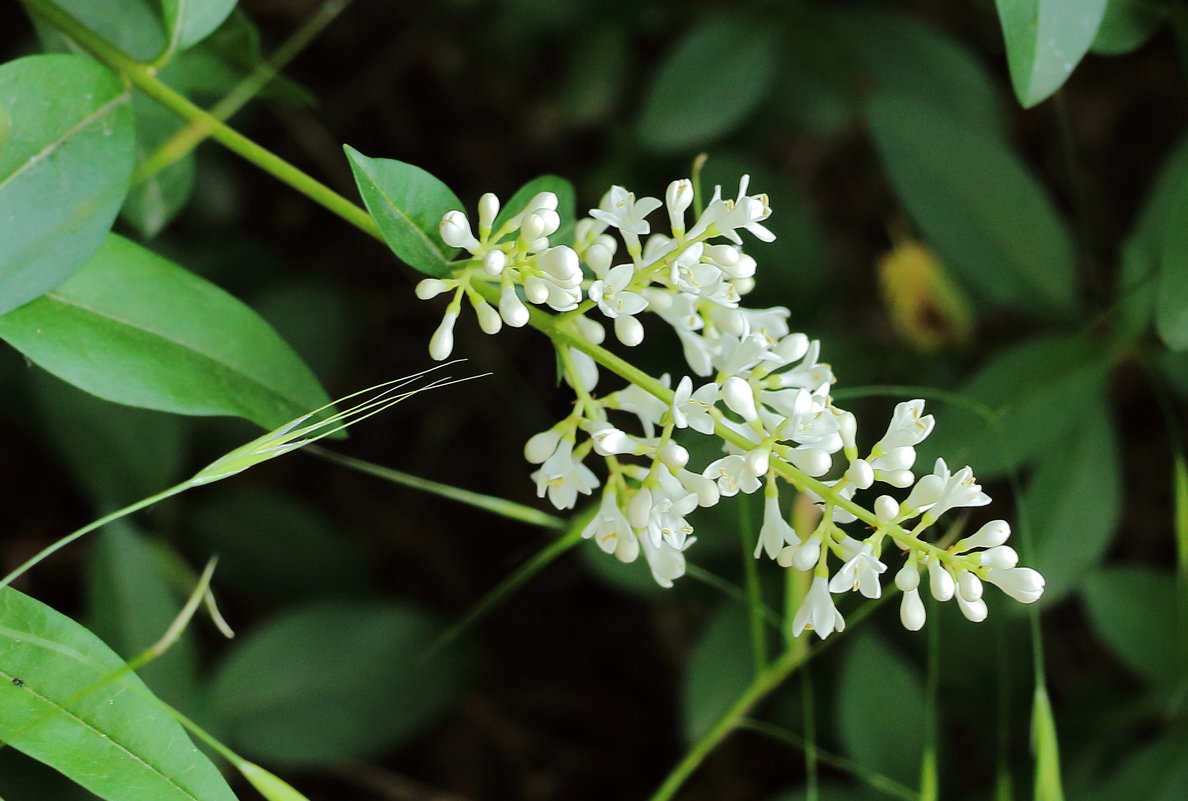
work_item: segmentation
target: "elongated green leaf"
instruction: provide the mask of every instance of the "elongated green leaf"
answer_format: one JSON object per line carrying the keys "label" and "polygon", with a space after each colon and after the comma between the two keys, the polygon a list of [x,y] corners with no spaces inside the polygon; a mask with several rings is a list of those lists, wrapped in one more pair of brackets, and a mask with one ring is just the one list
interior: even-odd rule
{"label": "elongated green leaf", "polygon": [[1042,188],[999,138],[972,128],[941,110],[894,95],[877,95],[867,106],[870,129],[895,191],[914,220],[965,282],[990,302],[1045,315],[1070,313],[1076,305],[1075,255],[1070,235]]}
{"label": "elongated green leaf", "polygon": [[456,647],[439,653],[430,661],[422,661],[423,651],[440,629],[436,621],[411,608],[379,603],[327,603],[298,610],[278,619],[239,643],[216,673],[212,701],[225,720],[230,741],[245,754],[292,765],[324,765],[372,754],[407,740],[443,714],[457,700],[464,685],[465,651]]}
{"label": "elongated green leaf", "polygon": [[22,305],[61,283],[93,254],[109,230],[126,193],[134,155],[134,132],[128,93],[118,78],[90,59],[72,55],[38,55],[20,59],[0,66],[0,90],[8,134],[0,155],[0,297],[0,315]]}
{"label": "elongated green leaf", "polygon": [[684,735],[688,742],[694,742],[708,731],[711,726],[729,707],[754,678],[755,661],[753,657],[747,608],[741,604],[729,603],[717,614],[706,629],[691,657],[685,671],[681,699]]}
{"label": "elongated green leaf", "polygon": [[118,403],[185,414],[241,416],[270,429],[329,402],[327,396],[309,370],[273,330],[246,306],[213,285],[126,239],[111,234],[87,265],[58,289],[0,318],[0,336],[44,369],[89,392]]}
{"label": "elongated green leaf", "polygon": [[1174,642],[1177,629],[1173,612],[1176,608],[1176,589],[1172,575],[1148,568],[1132,566],[1106,568],[1086,576],[1081,588],[1081,595],[1095,630],[1126,665],[1153,685],[1171,691],[1183,676]]}
{"label": "elongated green leaf", "polygon": [[1170,205],[1155,293],[1155,317],[1156,329],[1166,345],[1174,351],[1188,350],[1188,180],[1182,180]]}
{"label": "elongated green leaf", "polygon": [[344,146],[357,184],[366,207],[379,226],[388,245],[399,258],[413,268],[433,276],[446,276],[450,273],[449,261],[458,251],[442,242],[438,231],[441,218],[450,210],[463,210],[463,204],[446,185],[423,169],[397,160],[368,158],[349,146]]}
{"label": "elongated green leaf", "polygon": [[571,183],[566,179],[553,175],[544,175],[536,178],[521,187],[502,207],[492,228],[496,232],[506,220],[524,211],[529,201],[539,192],[550,191],[558,196],[558,213],[561,219],[561,224],[556,234],[549,238],[556,243],[572,244],[575,223],[576,203],[576,193]]}
{"label": "elongated green leaf", "polygon": [[1035,768],[1035,778],[1034,797],[1035,801],[1064,801],[1059,741],[1053,711],[1046,687],[1039,683],[1035,689],[1032,714],[1032,746]]}
{"label": "elongated green leaf", "polygon": [[932,436],[921,445],[919,464],[928,465],[939,455],[953,465],[971,464],[980,478],[998,475],[1032,462],[1038,457],[1063,446],[1073,431],[1083,426],[1092,413],[1101,411],[1104,385],[1109,368],[1108,357],[1098,346],[1077,337],[1036,339],[996,356],[962,388],[962,394],[992,411],[990,420],[956,404],[947,407]]}
{"label": "elongated green leaf", "polygon": [[1020,103],[1025,107],[1034,106],[1051,95],[1062,86],[1093,42],[1105,10],[1106,0],[995,0],[1004,36],[1013,88]]}
{"label": "elongated green leaf", "polygon": [[847,756],[863,766],[910,785],[918,781],[924,744],[924,718],[925,696],[922,678],[916,669],[878,639],[868,636],[852,641],[841,670],[838,706],[838,730]]}
{"label": "elongated green leaf", "polygon": [[1080,419],[1071,435],[1050,448],[1038,464],[1023,499],[1032,533],[1033,551],[1032,564],[1045,576],[1046,586],[1042,603],[1053,603],[1076,587],[1084,574],[1102,559],[1117,527],[1121,509],[1120,454],[1104,398],[1098,395],[1098,406]]}
{"label": "elongated green leaf", "polygon": [[[128,523],[118,521],[100,530],[91,557],[89,581],[89,621],[94,632],[126,659],[134,658],[161,638],[181,609],[182,604],[170,587],[161,561],[153,546]],[[140,669],[140,675],[154,692],[168,703],[189,713],[193,713],[198,696],[197,653],[192,636],[184,631],[165,653]]]}
{"label": "elongated green leaf", "polygon": [[1095,53],[1112,55],[1125,53],[1135,50],[1151,38],[1168,17],[1169,5],[1166,0],[1107,0],[1104,14],[1090,49]]}
{"label": "elongated green leaf", "polygon": [[639,140],[648,149],[664,152],[687,151],[706,144],[735,130],[755,111],[770,89],[778,68],[778,44],[773,27],[744,17],[722,16],[701,21],[682,39],[662,63],[646,96],[638,126]]}
{"label": "elongated green leaf", "polygon": [[996,89],[984,67],[969,51],[937,30],[899,13],[847,10],[834,15],[833,25],[842,44],[851,48],[872,87],[930,105],[959,119],[974,130],[998,134],[1003,127]]}
{"label": "elongated green leaf", "polygon": [[233,10],[238,0],[161,0],[164,22],[172,48],[176,50],[184,50],[196,44],[217,29]]}
{"label": "elongated green leaf", "polygon": [[1150,192],[1138,220],[1123,249],[1123,266],[1119,272],[1118,289],[1120,300],[1121,332],[1128,336],[1137,337],[1147,331],[1154,317],[1159,274],[1172,221],[1172,209],[1180,191],[1188,185],[1188,139],[1182,139],[1163,166],[1158,181]]}
{"label": "elongated green leaf", "polygon": [[158,704],[140,678],[128,673],[108,683],[103,683],[125,663],[89,630],[41,603],[11,588],[0,589],[0,740],[49,765],[102,798],[112,801],[234,801],[235,797],[213,764],[191,743],[179,724]]}
{"label": "elongated green leaf", "polygon": [[1123,762],[1094,786],[1084,799],[1090,801],[1180,801],[1188,796],[1188,762],[1184,758],[1188,743],[1188,737],[1180,728],[1166,734],[1153,742],[1130,751]]}

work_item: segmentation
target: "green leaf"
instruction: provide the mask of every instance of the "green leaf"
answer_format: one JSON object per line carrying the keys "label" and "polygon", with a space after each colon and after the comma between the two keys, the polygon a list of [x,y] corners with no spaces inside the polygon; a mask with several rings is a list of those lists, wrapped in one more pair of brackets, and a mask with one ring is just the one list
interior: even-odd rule
{"label": "green leaf", "polygon": [[179,724],[164,710],[137,676],[128,673],[108,682],[110,676],[123,668],[124,662],[96,636],[72,620],[14,589],[0,589],[0,740],[45,763],[102,798],[114,801],[234,801],[235,797],[213,764],[192,744]]}
{"label": "green leaf", "polygon": [[1077,337],[1035,339],[995,356],[962,389],[961,394],[990,410],[990,420],[962,405],[949,405],[931,437],[921,445],[918,465],[928,465],[937,457],[945,458],[952,468],[969,462],[979,477],[988,478],[1016,469],[1061,446],[1094,411],[1102,408],[1104,387],[1109,368],[1108,355],[1098,346]]}
{"label": "green leaf", "polygon": [[1164,343],[1174,351],[1188,350],[1188,180],[1182,180],[1174,196],[1169,209],[1155,293],[1155,319],[1156,329]]}
{"label": "green leaf", "polygon": [[[104,40],[137,61],[146,62],[155,58],[165,50],[167,39],[159,8],[159,0],[104,0],[100,3],[93,0],[54,0],[54,3]],[[48,49],[65,50],[65,38],[54,28],[41,22],[39,16],[33,15],[40,36]]]}
{"label": "green leaf", "polygon": [[544,191],[551,191],[558,196],[558,206],[557,211],[561,220],[561,224],[556,234],[550,237],[551,241],[572,245],[576,220],[576,195],[573,185],[566,179],[553,175],[544,175],[536,178],[521,187],[502,207],[491,229],[496,232],[508,219],[525,210],[530,200],[537,194]]}
{"label": "green leaf", "polygon": [[1177,594],[1174,579],[1170,574],[1139,566],[1117,566],[1100,570],[1088,575],[1081,584],[1081,594],[1094,629],[1125,665],[1152,685],[1170,691],[1177,687],[1184,678],[1184,672],[1179,664],[1178,651],[1173,644],[1176,639],[1175,617],[1168,614],[1177,608]]}
{"label": "green leaf", "polygon": [[846,784],[838,782],[821,782],[816,788],[816,793],[810,796],[806,787],[783,792],[769,798],[768,801],[807,801],[811,798],[820,801],[886,801],[890,796],[885,793],[858,785]]}
{"label": "green leaf", "polygon": [[1005,41],[1012,84],[1017,98],[1024,107],[1034,106],[1058,90],[1068,78],[1093,41],[1105,11],[1106,0],[995,0]]}
{"label": "green leaf", "polygon": [[939,31],[899,13],[876,11],[847,10],[834,15],[834,25],[840,41],[850,48],[865,72],[865,82],[879,90],[929,105],[960,120],[972,129],[995,134],[1001,134],[1002,122],[997,91],[985,68],[969,51]]}
{"label": "green leaf", "polygon": [[1104,396],[1096,394],[1098,405],[1079,421],[1068,437],[1047,450],[1036,468],[1022,500],[1031,532],[1032,549],[1031,564],[1045,576],[1046,587],[1042,602],[1050,605],[1075,588],[1085,573],[1099,564],[1115,533],[1120,515],[1122,494],[1119,450]]}
{"label": "green leaf", "polygon": [[235,7],[237,0],[161,0],[165,26],[173,50],[184,50],[204,39],[219,27]]}
{"label": "green leaf", "polygon": [[0,336],[43,368],[74,385],[105,399],[134,406],[193,415],[233,415],[243,417],[271,429],[327,403],[328,398],[312,374],[286,344],[251,309],[213,285],[126,239],[111,234],[87,265],[56,290],[0,318]]}
{"label": "green leaf", "polygon": [[737,129],[760,105],[771,87],[778,69],[779,44],[771,25],[739,16],[719,16],[699,22],[663,60],[647,92],[638,125],[638,139],[646,148],[660,152],[682,152],[703,146]]}
{"label": "green leaf", "polygon": [[1147,42],[1167,19],[1169,9],[1166,0],[1107,0],[1104,14],[1090,49],[1097,54],[1117,55],[1131,52]]}
{"label": "green leaf", "polygon": [[1064,223],[1037,181],[997,137],[975,128],[935,108],[889,94],[872,97],[867,107],[869,127],[893,187],[913,219],[967,285],[991,302],[1048,317],[1053,313],[1067,316],[1077,305],[1074,246]]}
{"label": "green leaf", "polygon": [[385,240],[397,257],[415,269],[432,276],[442,277],[449,275],[451,268],[448,263],[458,251],[442,242],[438,231],[441,219],[449,210],[463,210],[462,203],[446,185],[423,169],[397,160],[368,158],[349,146],[344,146],[360,193],[368,210],[380,228]]}
{"label": "green leaf", "polygon": [[1182,189],[1188,186],[1188,138],[1183,138],[1162,167],[1158,180],[1148,196],[1138,221],[1123,247],[1123,265],[1119,274],[1120,330],[1129,337],[1138,337],[1148,329],[1154,317],[1159,274],[1171,223],[1173,205]]}
{"label": "green leaf", "polygon": [[705,734],[746,688],[754,677],[755,662],[753,656],[748,612],[745,606],[734,602],[723,607],[706,628],[686,667],[681,695],[682,727],[686,741],[692,743]]}
{"label": "green leaf", "polygon": [[912,786],[918,781],[924,745],[924,721],[925,693],[922,679],[917,670],[876,637],[866,636],[852,642],[843,660],[838,691],[838,733],[844,746],[846,756],[865,767]]}
{"label": "green leaf", "polygon": [[1045,686],[1037,684],[1034,695],[1031,724],[1032,734],[1032,750],[1034,754],[1035,772],[1035,801],[1065,801],[1062,783],[1059,741],[1052,706]]}
{"label": "green leaf", "polygon": [[[183,207],[188,199],[194,182],[195,160],[193,153],[188,153],[183,158],[132,186],[121,210],[123,216],[145,240],[155,237],[176,215]],[[184,127],[184,123],[175,115],[139,91],[134,91],[133,98],[136,122],[136,151],[138,164],[155,154],[162,145]]]}
{"label": "green leaf", "polygon": [[246,755],[289,765],[326,765],[379,753],[407,741],[448,711],[464,690],[464,651],[455,647],[440,653],[430,661],[422,661],[422,652],[440,631],[440,624],[425,614],[409,607],[388,604],[343,602],[308,606],[276,619],[238,643],[214,676],[213,703],[226,722],[229,741]]}
{"label": "green leaf", "polygon": [[79,390],[41,371],[34,371],[32,377],[40,412],[46,423],[48,436],[75,477],[102,512],[112,511],[159,491],[181,479],[184,446],[183,421],[176,416],[111,403]]}
{"label": "green leaf", "polygon": [[134,154],[134,130],[128,94],[120,80],[101,66],[85,57],[70,55],[40,55],[19,59],[0,66],[0,87],[9,134],[0,155],[0,303],[0,315],[26,303],[61,283],[93,254],[109,230],[128,189]]}
{"label": "green leaf", "polygon": [[[168,629],[183,605],[170,585],[163,564],[155,548],[127,523],[119,521],[100,530],[92,553],[88,585],[90,622],[93,631],[125,659],[131,659],[158,641]],[[184,631],[167,651],[140,669],[140,675],[157,696],[188,713],[195,711],[199,694],[196,647],[192,636]]]}

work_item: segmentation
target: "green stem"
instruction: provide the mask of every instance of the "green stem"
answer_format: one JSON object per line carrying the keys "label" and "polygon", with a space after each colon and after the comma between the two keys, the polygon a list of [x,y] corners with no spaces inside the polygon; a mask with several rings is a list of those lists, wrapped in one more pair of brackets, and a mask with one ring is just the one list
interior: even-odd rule
{"label": "green stem", "polygon": [[107,524],[189,489],[193,485],[188,480],[151,496],[142,499],[98,519],[54,542],[27,560],[0,580],[0,589],[6,587],[30,569],[53,554],[91,532]]}
{"label": "green stem", "polygon": [[[747,593],[744,589],[692,563],[687,563],[686,568],[686,576],[721,592],[730,598],[742,604],[748,603]],[[777,613],[770,607],[764,604],[761,609],[761,614],[764,622],[778,633],[784,629],[781,619]]]}
{"label": "green stem", "polygon": [[[257,94],[332,21],[344,10],[351,0],[329,0],[313,15],[267,60],[258,65],[255,70],[236,85],[226,96],[210,109],[210,116],[220,121],[229,119]],[[201,120],[193,120],[139,165],[133,174],[132,183],[137,185],[185,157],[211,134],[206,126]]]}
{"label": "green stem", "polygon": [[64,33],[103,63],[117,72],[143,92],[176,114],[200,126],[203,133],[365,232],[382,242],[382,235],[376,223],[366,211],[282,159],[232,129],[161,81],[156,75],[153,67],[137,62],[104,40],[80,22],[48,0],[22,0],[26,7]]}
{"label": "green stem", "polygon": [[312,444],[306,448],[311,453],[334,463],[398,484],[420,490],[491,512],[498,515],[531,525],[552,529],[561,529],[569,525],[567,521],[534,508],[508,500],[470,491],[408,474],[360,459],[340,454]]}

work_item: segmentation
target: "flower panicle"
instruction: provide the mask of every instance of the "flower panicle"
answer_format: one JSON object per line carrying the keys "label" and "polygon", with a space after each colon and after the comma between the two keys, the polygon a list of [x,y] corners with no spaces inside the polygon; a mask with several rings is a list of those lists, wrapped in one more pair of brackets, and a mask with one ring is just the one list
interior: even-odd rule
{"label": "flower panicle", "polygon": [[[990,503],[969,466],[954,471],[942,458],[920,476],[915,451],[936,426],[920,398],[898,403],[883,434],[865,452],[859,447],[857,417],[836,405],[830,393],[837,377],[822,357],[820,342],[790,328],[787,307],[747,308],[742,299],[753,288],[758,262],[745,252],[742,232],[767,243],[775,236],[764,224],[772,212],[766,194],[749,194],[749,176],[742,176],[734,199],[717,187],[703,211],[688,219],[694,193],[690,179],[673,180],[660,200],[613,186],[586,218],[576,221],[572,243],[552,241],[561,226],[556,195],[542,191],[497,230],[491,228],[499,201],[489,194],[480,199],[477,237],[462,209],[444,215],[439,229],[444,242],[469,252],[449,277],[424,279],[416,289],[421,299],[453,294],[429,348],[435,360],[452,353],[454,325],[467,298],[486,333],[528,322],[528,306],[547,306],[591,345],[601,345],[610,330],[622,345],[636,348],[645,338],[644,320],[656,320],[675,331],[687,366],[676,378],[666,374],[648,389],[635,384],[596,395],[601,370],[591,355],[557,344],[563,377],[577,395],[570,415],[529,439],[525,452],[539,496],[560,510],[574,508],[579,496],[602,492],[598,511],[582,534],[625,563],[644,555],[658,584],[668,587],[685,572],[685,552],[696,540],[689,515],[726,497],[765,490],[764,517],[754,554],[790,569],[814,572],[814,579],[793,623],[794,634],[813,630],[822,638],[845,627],[832,596],[852,592],[878,599],[887,575],[902,593],[901,620],[910,631],[923,627],[926,614],[920,595],[921,576],[935,599],[954,600],[969,621],[982,621],[988,613],[982,590],[988,582],[1020,602],[1034,602],[1043,594],[1043,577],[1032,568],[1018,567],[1006,521],[995,520],[947,549],[925,537],[948,512]],[[821,514],[814,530],[796,531],[781,513],[780,488],[788,486],[815,501]],[[724,454],[698,469],[680,440],[694,434],[719,439]],[[475,288],[482,282],[499,285],[497,310]],[[902,551],[907,557],[896,572],[881,559],[884,551]],[[654,231],[650,215],[664,208],[669,228]],[[605,482],[586,463],[600,458],[606,466]],[[861,524],[861,540],[846,531]]]}

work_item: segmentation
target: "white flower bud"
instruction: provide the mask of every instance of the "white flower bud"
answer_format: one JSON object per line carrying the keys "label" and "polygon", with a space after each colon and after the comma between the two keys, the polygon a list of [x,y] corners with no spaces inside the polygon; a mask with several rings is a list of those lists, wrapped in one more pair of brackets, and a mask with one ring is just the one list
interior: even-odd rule
{"label": "white flower bud", "polygon": [[912,485],[915,480],[915,477],[911,470],[875,470],[876,479],[895,487],[900,488],[905,488]]}
{"label": "white flower bud", "polygon": [[914,560],[908,560],[897,572],[894,579],[895,585],[902,591],[906,592],[914,590],[919,586],[920,578],[919,569]]}
{"label": "white flower bud", "polygon": [[488,335],[492,335],[497,333],[501,330],[502,324],[500,313],[487,303],[481,300],[474,304],[476,314],[481,330]]}
{"label": "white flower bud", "polygon": [[926,622],[926,611],[917,589],[913,588],[904,592],[901,600],[900,611],[900,620],[905,629],[912,631],[919,631]]}
{"label": "white flower bud", "polygon": [[962,614],[970,621],[976,623],[984,621],[988,615],[988,608],[984,600],[980,598],[971,601],[964,598],[959,593],[957,596],[957,604]]}
{"label": "white flower bud", "polygon": [[[749,294],[755,288],[755,282],[751,277],[734,279],[733,284],[733,289],[738,296]],[[748,255],[747,259],[751,259]]]}
{"label": "white flower bud", "polygon": [[648,309],[660,313],[666,312],[671,308],[673,301],[673,294],[666,290],[654,287],[645,287],[640,290],[640,294],[648,301]]}
{"label": "white flower bud", "polygon": [[538,267],[546,272],[560,285],[568,288],[580,285],[582,278],[579,259],[575,251],[567,246],[558,246],[547,250],[540,254],[536,260]]}
{"label": "white flower bud", "polygon": [[687,210],[693,202],[694,194],[692,183],[689,179],[681,179],[671,182],[667,188],[665,196],[665,202],[670,219],[671,229],[674,234],[678,236],[682,235],[685,230],[684,218]]}
{"label": "white flower bud", "polygon": [[600,455],[604,456],[634,454],[637,450],[634,441],[623,431],[608,424],[604,424],[601,428],[591,433],[594,450]]}
{"label": "white flower bud", "polygon": [[688,463],[690,456],[686,448],[675,442],[669,441],[659,451],[659,456],[663,463],[675,472],[685,467]]}
{"label": "white flower bud", "polygon": [[716,505],[721,497],[717,482],[692,471],[682,470],[677,475],[678,480],[687,491],[693,493],[697,496],[698,505],[704,508]]}
{"label": "white flower bud", "polygon": [[851,463],[844,476],[859,490],[868,489],[874,482],[874,470],[866,460],[858,459]]}
{"label": "white flower bud", "polygon": [[529,302],[538,305],[543,303],[549,298],[549,288],[547,282],[540,278],[535,276],[531,276],[526,278],[523,284],[525,297]]}
{"label": "white flower bud", "polygon": [[520,228],[520,236],[524,241],[533,242],[543,236],[546,229],[546,222],[540,215],[535,212],[530,212],[521,219]]}
{"label": "white flower bud", "polygon": [[1045,586],[1045,581],[1042,575],[1032,568],[992,568],[987,572],[986,580],[997,586],[1014,599],[1023,603],[1033,603],[1042,596]]}
{"label": "white flower bud", "polygon": [[529,311],[517,295],[514,285],[510,283],[504,283],[502,289],[499,304],[500,315],[506,324],[516,328],[521,327],[529,321]]}
{"label": "white flower bud", "polygon": [[527,461],[534,464],[542,464],[555,452],[561,440],[561,433],[555,429],[550,429],[538,433],[529,438],[524,448],[524,454]]}
{"label": "white flower bud", "polygon": [[770,449],[766,447],[758,447],[746,453],[744,458],[747,469],[754,476],[761,476],[766,475],[769,466],[770,458]]}
{"label": "white flower bud", "polygon": [[811,448],[797,448],[788,453],[788,461],[811,477],[818,477],[826,474],[832,466],[832,457],[823,449]]}
{"label": "white flower bud", "polygon": [[585,260],[591,269],[598,278],[603,278],[611,266],[614,254],[613,250],[598,241],[585,250]]}
{"label": "white flower bud", "polygon": [[619,537],[617,546],[614,555],[621,563],[631,563],[637,558],[640,552],[640,547],[638,539],[632,534]]}
{"label": "white flower bud", "polygon": [[724,267],[723,271],[732,277],[740,294],[745,294],[750,291],[753,280],[757,267],[756,259],[745,253],[740,253],[736,263],[728,267]]}
{"label": "white flower bud", "polygon": [[878,465],[883,469],[888,470],[908,470],[915,464],[917,453],[914,447],[910,446],[902,446],[891,449],[877,460]]}
{"label": "white flower bud", "polygon": [[480,198],[478,203],[479,227],[480,235],[484,237],[489,233],[498,214],[500,203],[498,197],[491,193],[485,193]]}
{"label": "white flower bud", "polygon": [[758,416],[755,404],[754,393],[749,383],[744,378],[733,376],[726,380],[722,386],[722,398],[728,407],[748,422],[755,420]]}
{"label": "white flower bud", "polygon": [[958,575],[957,586],[959,596],[970,602],[976,601],[982,597],[983,591],[983,585],[979,578],[970,571],[963,571]]}
{"label": "white flower bud", "polygon": [[785,363],[791,363],[804,358],[810,348],[810,341],[806,334],[797,332],[783,337],[772,349],[773,353]]}
{"label": "white flower bud", "polygon": [[993,520],[983,525],[972,535],[959,541],[954,549],[958,552],[964,552],[976,548],[992,548],[1001,545],[1006,542],[1010,535],[1010,525],[1004,520]]}
{"label": "white flower bud", "polygon": [[717,310],[714,319],[719,328],[724,332],[737,337],[744,337],[747,332],[747,323],[745,317],[740,313],[738,309],[722,308]]}
{"label": "white flower bud", "polygon": [[819,560],[821,549],[821,545],[820,540],[816,537],[811,537],[797,547],[791,559],[791,566],[799,570],[806,571],[813,569]]}
{"label": "white flower bud", "polygon": [[439,326],[431,338],[429,345],[429,353],[432,359],[439,361],[446,359],[451,354],[454,344],[453,330],[458,314],[452,309],[447,309]]}
{"label": "white flower bud", "polygon": [[437,278],[427,278],[418,282],[415,288],[415,293],[418,298],[422,300],[428,300],[452,288],[451,283]]}
{"label": "white flower bud", "polygon": [[933,472],[922,477],[913,488],[905,502],[906,507],[913,509],[925,509],[936,503],[945,487],[945,480]]}
{"label": "white flower bud", "polygon": [[483,258],[483,271],[492,276],[497,276],[501,274],[506,265],[507,257],[503,251],[499,250],[491,250],[486,253]]}
{"label": "white flower bud", "polygon": [[[839,427],[838,434],[842,441],[843,447],[848,453],[852,449],[856,449],[856,438],[857,422],[855,416],[849,411],[839,410],[834,414]],[[872,472],[871,481],[873,482],[874,476]]]}
{"label": "white flower bud", "polygon": [[529,202],[525,209],[534,211],[543,209],[555,211],[558,207],[559,203],[557,195],[550,191],[544,191],[535,195]]}
{"label": "white flower bud", "polygon": [[551,235],[559,229],[560,225],[560,218],[558,213],[552,209],[538,209],[534,214],[541,220],[543,227],[542,232],[540,236],[546,237]]}
{"label": "white flower bud", "polygon": [[462,211],[455,210],[445,213],[439,225],[439,233],[443,242],[451,247],[462,248],[472,251],[478,249],[479,244],[471,232],[467,217]]}
{"label": "white flower bud", "polygon": [[874,506],[874,511],[877,519],[882,523],[889,523],[898,517],[900,508],[897,500],[891,496],[887,495],[880,495],[876,500]]}
{"label": "white flower bud", "polygon": [[606,332],[604,327],[597,321],[584,316],[580,316],[573,321],[584,339],[593,344],[601,344],[605,339]]}
{"label": "white flower bud", "polygon": [[998,568],[1014,568],[1018,563],[1018,555],[1012,547],[1004,545],[1000,545],[986,550],[980,553],[980,563],[983,567]]}
{"label": "white flower bud", "polygon": [[955,583],[953,577],[939,562],[934,560],[928,564],[930,591],[935,599],[942,602],[950,600],[955,592]]}
{"label": "white flower bud", "polygon": [[706,258],[722,268],[732,267],[740,261],[740,253],[736,248],[723,244],[705,246],[703,253]]}
{"label": "white flower bud", "polygon": [[651,492],[645,488],[640,488],[627,504],[626,515],[633,528],[641,530],[646,528],[651,517],[652,499]]}
{"label": "white flower bud", "polygon": [[627,346],[632,347],[639,345],[644,340],[644,329],[641,323],[634,317],[624,315],[614,318],[614,328],[616,336],[620,342]]}

